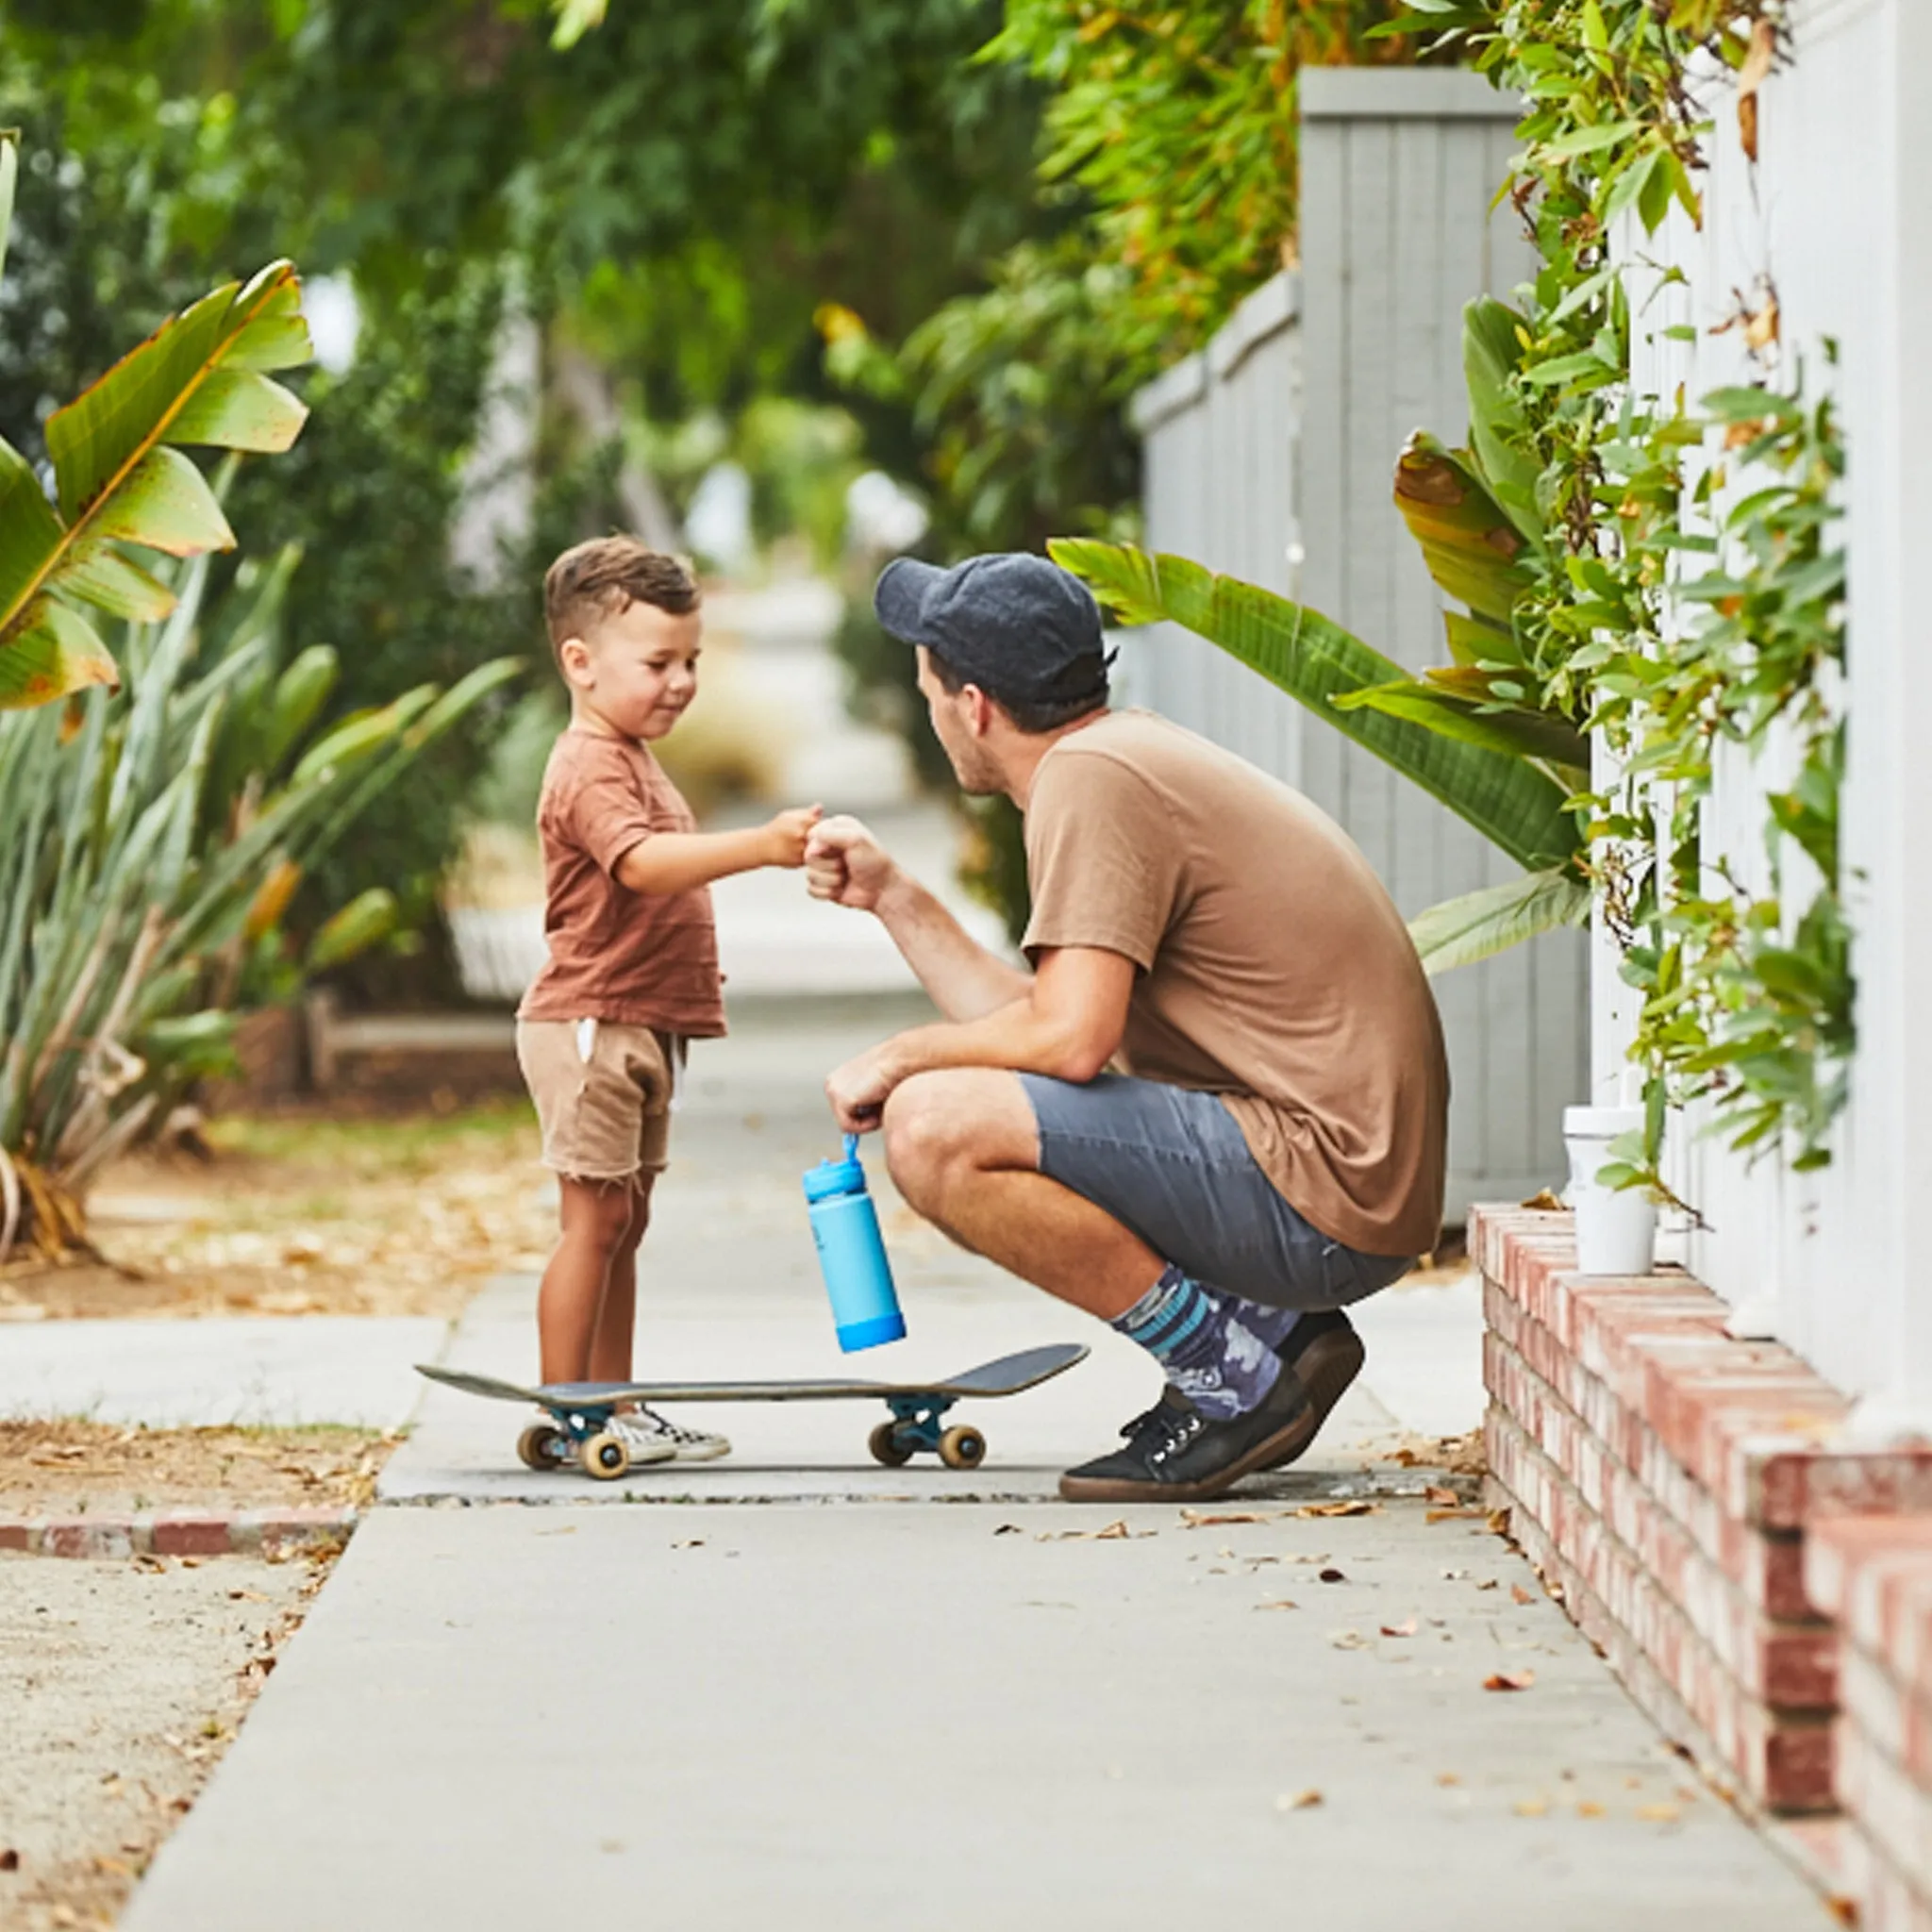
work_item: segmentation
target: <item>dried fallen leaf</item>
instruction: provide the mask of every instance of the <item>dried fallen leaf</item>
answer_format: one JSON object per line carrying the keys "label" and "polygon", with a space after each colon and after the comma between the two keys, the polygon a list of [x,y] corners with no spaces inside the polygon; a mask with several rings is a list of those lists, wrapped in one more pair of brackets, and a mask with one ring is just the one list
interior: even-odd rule
{"label": "dried fallen leaf", "polygon": [[1437,1774],[1436,1783],[1443,1787],[1452,1787],[1459,1785],[1460,1781],[1459,1774],[1450,1772]]}
{"label": "dried fallen leaf", "polygon": [[[1074,1529],[1056,1532],[1040,1532],[1035,1541],[1091,1540],[1102,1541],[1128,1540],[1133,1534],[1124,1520],[1118,1520],[1097,1530],[1085,1530]],[[1150,1536],[1158,1533],[1150,1530],[1140,1532],[1141,1536]]]}
{"label": "dried fallen leaf", "polygon": [[1271,1521],[1276,1512],[1262,1512],[1255,1511],[1207,1513],[1189,1508],[1182,1508],[1180,1514],[1184,1524],[1190,1528],[1226,1525],[1256,1524]]}
{"label": "dried fallen leaf", "polygon": [[996,1536],[1023,1533],[1020,1525],[1013,1524],[1003,1524],[996,1526],[992,1534]]}
{"label": "dried fallen leaf", "polygon": [[1294,1810],[1316,1807],[1324,1804],[1324,1800],[1323,1792],[1317,1789],[1309,1788],[1294,1793],[1280,1793],[1275,1800],[1275,1808],[1284,1813]]}
{"label": "dried fallen leaf", "polygon": [[1347,1499],[1302,1506],[1294,1512],[1298,1518],[1314,1518],[1355,1517],[1382,1512],[1380,1505],[1365,1498]]}
{"label": "dried fallen leaf", "polygon": [[1535,1674],[1532,1668],[1514,1672],[1495,1672],[1484,1680],[1483,1689],[1489,1691],[1524,1691],[1534,1685]]}
{"label": "dried fallen leaf", "polygon": [[1424,1499],[1431,1504],[1453,1506],[1460,1505],[1462,1499],[1455,1490],[1442,1485],[1428,1485],[1424,1491]]}
{"label": "dried fallen leaf", "polygon": [[1757,21],[1745,58],[1739,71],[1737,86],[1740,144],[1747,158],[1755,163],[1758,158],[1758,91],[1772,71],[1776,48],[1776,25],[1770,18]]}
{"label": "dried fallen leaf", "polygon": [[1300,1607],[1294,1600],[1281,1599],[1255,1605],[1254,1608],[1263,1610],[1296,1609]]}
{"label": "dried fallen leaf", "polygon": [[1668,1824],[1677,1822],[1681,1814],[1678,1807],[1672,1805],[1652,1805],[1636,1807],[1635,1816],[1643,1821]]}
{"label": "dried fallen leaf", "polygon": [[685,1540],[674,1541],[671,1547],[675,1549],[684,1549],[701,1547],[705,1545],[706,1539],[702,1538],[692,1538]]}
{"label": "dried fallen leaf", "polygon": [[1481,1517],[1484,1513],[1480,1508],[1459,1507],[1429,1508],[1425,1513],[1425,1522],[1431,1525],[1447,1520],[1466,1520]]}
{"label": "dried fallen leaf", "polygon": [[1510,1511],[1507,1507],[1490,1510],[1487,1520],[1488,1526],[1491,1532],[1499,1536],[1507,1537],[1510,1529]]}
{"label": "dried fallen leaf", "polygon": [[0,1871],[14,1872],[20,1868],[20,1855],[17,1849],[9,1847],[0,1850]]}
{"label": "dried fallen leaf", "polygon": [[1346,1574],[1338,1568],[1323,1568],[1318,1574],[1319,1580],[1324,1583],[1334,1584],[1347,1582]]}
{"label": "dried fallen leaf", "polygon": [[1575,1808],[1577,1815],[1582,1818],[1591,1819],[1599,1818],[1605,1815],[1605,1807],[1599,1803],[1586,1800],[1577,1802]]}
{"label": "dried fallen leaf", "polygon": [[1381,1635],[1388,1638],[1405,1638],[1416,1636],[1419,1625],[1417,1616],[1411,1615],[1400,1624],[1392,1625],[1385,1624],[1380,1626]]}
{"label": "dried fallen leaf", "polygon": [[227,1592],[229,1599],[236,1601],[268,1602],[272,1599],[267,1594],[247,1588],[234,1588]]}
{"label": "dried fallen leaf", "polygon": [[1341,1649],[1354,1650],[1366,1647],[1371,1641],[1356,1630],[1350,1629],[1332,1634],[1330,1640],[1332,1646]]}
{"label": "dried fallen leaf", "polygon": [[1513,1807],[1516,1815],[1526,1817],[1541,1817],[1546,1815],[1549,1808],[1548,1801],[1540,1798],[1519,1801]]}
{"label": "dried fallen leaf", "polygon": [[1512,1584],[1511,1589],[1512,1601],[1521,1606],[1532,1605],[1536,1600],[1533,1593],[1525,1590],[1519,1584]]}
{"label": "dried fallen leaf", "polygon": [[1546,1188],[1519,1204],[1524,1210],[1555,1212],[1564,1211],[1562,1203],[1555,1192]]}
{"label": "dried fallen leaf", "polygon": [[1860,1918],[1860,1907],[1857,1899],[1840,1894],[1831,1894],[1824,1901],[1836,1923],[1848,1927],[1857,1927]]}

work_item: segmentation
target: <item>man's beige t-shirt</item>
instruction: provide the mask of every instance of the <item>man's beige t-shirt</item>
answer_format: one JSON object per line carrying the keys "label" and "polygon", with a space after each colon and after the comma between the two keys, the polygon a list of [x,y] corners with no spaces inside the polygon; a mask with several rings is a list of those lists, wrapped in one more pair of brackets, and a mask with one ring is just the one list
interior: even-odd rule
{"label": "man's beige t-shirt", "polygon": [[1406,926],[1367,860],[1342,830],[1307,798],[1229,753],[1149,712],[1111,712],[1058,740],[1040,764],[1026,808],[1025,838],[1033,907],[1024,950],[1092,946],[1124,955],[1138,966],[1121,1061],[1135,1075],[1220,1095],[1276,1190],[1318,1230],[1357,1250],[1389,1257],[1420,1254],[1437,1243],[1444,1190],[1448,1071],[1437,1007]]}
{"label": "man's beige t-shirt", "polygon": [[616,868],[626,854],[656,833],[697,830],[689,806],[645,745],[573,725],[558,738],[546,766],[537,816],[545,874],[545,929],[550,956],[518,1009],[525,1020],[575,1021],[591,1018],[688,1037],[717,1037],[725,1031],[714,919],[708,888],[661,894],[638,894],[617,881]]}

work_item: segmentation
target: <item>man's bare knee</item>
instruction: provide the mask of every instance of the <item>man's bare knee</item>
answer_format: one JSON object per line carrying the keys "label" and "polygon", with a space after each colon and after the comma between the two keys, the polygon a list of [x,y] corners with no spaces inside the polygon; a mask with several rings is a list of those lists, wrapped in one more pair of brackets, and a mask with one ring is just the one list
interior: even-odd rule
{"label": "man's bare knee", "polygon": [[946,1073],[932,1073],[914,1075],[892,1090],[883,1109],[882,1124],[887,1166],[900,1191],[915,1202],[936,1186],[946,1168],[957,1163],[967,1151],[968,1129]]}
{"label": "man's bare knee", "polygon": [[945,1185],[973,1172],[1037,1166],[1037,1135],[1029,1106],[1013,1074],[997,1070],[959,1069],[920,1074],[900,1084],[888,1098],[883,1117],[886,1160],[896,1185],[915,1207],[931,1200]]}

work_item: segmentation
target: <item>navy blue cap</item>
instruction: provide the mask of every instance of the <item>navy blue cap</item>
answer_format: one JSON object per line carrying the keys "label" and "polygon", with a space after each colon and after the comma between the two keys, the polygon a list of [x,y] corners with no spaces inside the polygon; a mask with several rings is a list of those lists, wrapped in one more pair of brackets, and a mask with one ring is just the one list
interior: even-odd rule
{"label": "navy blue cap", "polygon": [[1108,690],[1103,625],[1097,604],[1079,580],[1046,558],[1026,552],[981,555],[946,569],[904,556],[887,565],[874,589],[874,609],[885,630],[908,643],[924,646],[945,661],[957,675],[994,698],[1037,703],[1104,702]]}

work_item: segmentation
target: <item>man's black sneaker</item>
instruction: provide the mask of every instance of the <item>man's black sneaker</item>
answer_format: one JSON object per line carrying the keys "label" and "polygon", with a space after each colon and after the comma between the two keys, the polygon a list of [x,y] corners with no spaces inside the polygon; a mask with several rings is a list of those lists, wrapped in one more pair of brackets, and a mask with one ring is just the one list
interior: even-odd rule
{"label": "man's black sneaker", "polygon": [[1158,1404],[1127,1426],[1131,1433],[1123,1448],[1063,1474],[1058,1487],[1063,1499],[1075,1502],[1197,1501],[1216,1497],[1245,1474],[1296,1458],[1312,1441],[1321,1422],[1296,1374],[1286,1368],[1258,1407],[1228,1421],[1213,1421],[1170,1386]]}
{"label": "man's black sneaker", "polygon": [[1276,1349],[1284,1364],[1284,1378],[1291,1374],[1300,1384],[1316,1417],[1313,1430],[1288,1454],[1265,1467],[1279,1467],[1299,1457],[1307,1448],[1326,1418],[1364,1365],[1366,1349],[1346,1315],[1340,1309],[1303,1313]]}

